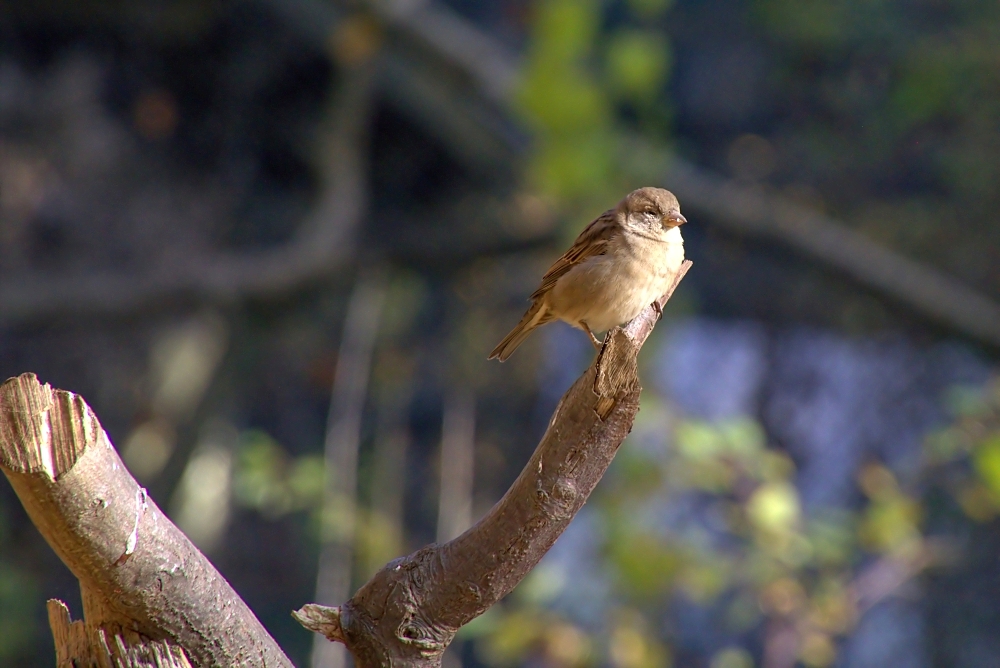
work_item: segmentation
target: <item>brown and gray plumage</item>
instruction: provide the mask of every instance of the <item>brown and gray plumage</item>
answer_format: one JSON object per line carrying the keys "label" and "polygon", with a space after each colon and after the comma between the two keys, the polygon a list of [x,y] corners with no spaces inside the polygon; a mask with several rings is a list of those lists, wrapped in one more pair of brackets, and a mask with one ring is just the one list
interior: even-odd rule
{"label": "brown and gray plumage", "polygon": [[520,321],[492,352],[489,358],[505,361],[535,328],[557,319],[586,331],[597,349],[601,344],[593,332],[602,332],[630,320],[669,289],[684,260],[683,240],[678,227],[687,221],[681,214],[677,198],[670,192],[661,188],[645,187],[631,192],[613,209],[605,212],[586,227],[568,251],[553,264],[543,277],[540,286],[531,296],[532,304]]}

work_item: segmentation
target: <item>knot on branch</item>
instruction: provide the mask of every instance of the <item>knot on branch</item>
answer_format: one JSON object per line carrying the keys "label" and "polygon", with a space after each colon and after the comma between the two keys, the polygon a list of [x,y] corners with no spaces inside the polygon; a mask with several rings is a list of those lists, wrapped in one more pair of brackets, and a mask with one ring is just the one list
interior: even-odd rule
{"label": "knot on branch", "polygon": [[44,472],[53,480],[70,470],[85,450],[97,440],[102,431],[96,417],[80,396],[70,392],[54,390],[47,384],[41,384],[35,374],[27,373],[8,380],[0,386],[0,465],[19,474]]}
{"label": "knot on branch", "polygon": [[456,633],[457,627],[453,628],[445,624],[436,624],[429,620],[424,612],[425,599],[427,591],[441,585],[445,570],[442,551],[434,545],[420,550],[409,557],[394,563],[393,570],[401,576],[399,591],[401,595],[396,604],[396,611],[400,620],[395,633],[397,640],[405,645],[412,646],[423,656],[432,656],[443,653]]}
{"label": "knot on branch", "polygon": [[422,655],[431,656],[443,653],[450,643],[455,634],[456,629],[447,629],[439,628],[427,622],[419,613],[416,608],[409,610],[397,630],[396,635],[400,642],[406,645],[410,645],[419,650]]}
{"label": "knot on branch", "polygon": [[[576,485],[569,479],[557,472],[550,484],[546,485],[546,480],[542,477],[543,471],[540,470],[538,484],[536,488],[536,497],[539,507],[547,518],[557,520],[566,519],[572,516],[577,508],[578,492]],[[543,462],[539,461],[539,470]]]}

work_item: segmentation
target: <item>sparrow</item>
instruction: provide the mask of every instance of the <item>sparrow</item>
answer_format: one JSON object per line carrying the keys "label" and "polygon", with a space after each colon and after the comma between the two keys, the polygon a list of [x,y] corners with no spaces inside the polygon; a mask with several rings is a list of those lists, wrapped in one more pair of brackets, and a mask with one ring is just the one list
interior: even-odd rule
{"label": "sparrow", "polygon": [[597,350],[603,345],[594,332],[605,332],[615,326],[629,321],[669,289],[684,260],[683,241],[679,227],[688,221],[681,214],[677,198],[668,190],[645,186],[630,193],[614,208],[603,213],[582,231],[569,250],[556,261],[543,276],[539,287],[530,297],[532,303],[520,321],[492,352],[488,359],[506,360],[534,329],[555,320],[561,320],[586,332]]}

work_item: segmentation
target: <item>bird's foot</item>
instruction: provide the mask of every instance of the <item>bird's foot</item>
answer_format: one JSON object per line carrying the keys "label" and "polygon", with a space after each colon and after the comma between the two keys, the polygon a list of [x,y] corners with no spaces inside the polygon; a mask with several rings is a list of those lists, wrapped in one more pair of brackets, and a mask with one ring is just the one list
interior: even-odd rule
{"label": "bird's foot", "polygon": [[663,312],[662,307],[658,300],[654,300],[651,304],[653,308],[657,315],[657,322],[662,318]]}
{"label": "bird's foot", "polygon": [[589,335],[591,342],[597,351],[601,350],[603,346],[603,342],[596,337],[586,322],[581,321],[580,325],[581,324],[588,335]]}

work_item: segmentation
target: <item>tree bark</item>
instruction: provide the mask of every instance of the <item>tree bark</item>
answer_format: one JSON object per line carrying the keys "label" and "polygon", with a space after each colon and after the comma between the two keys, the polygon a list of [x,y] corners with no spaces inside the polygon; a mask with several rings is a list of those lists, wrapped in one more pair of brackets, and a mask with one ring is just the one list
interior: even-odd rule
{"label": "tree bark", "polygon": [[68,610],[59,601],[49,601],[49,616],[57,646],[58,666],[292,666],[290,661],[223,577],[168,518],[129,474],[89,406],[76,394],[51,388],[29,373],[0,384],[0,465],[34,524],[80,582],[84,608],[84,622],[70,622]]}
{"label": "tree bark", "polygon": [[631,427],[638,409],[640,388],[637,372],[637,354],[659,317],[660,311],[692,263],[686,261],[669,292],[625,326],[610,331],[595,361],[562,398],[535,453],[505,496],[474,526],[450,542],[428,546],[386,565],[346,603],[334,609],[310,603],[294,614],[303,625],[347,646],[359,667],[437,667],[457,630],[508,594],[551,547],[583,505],[606,470]]}

